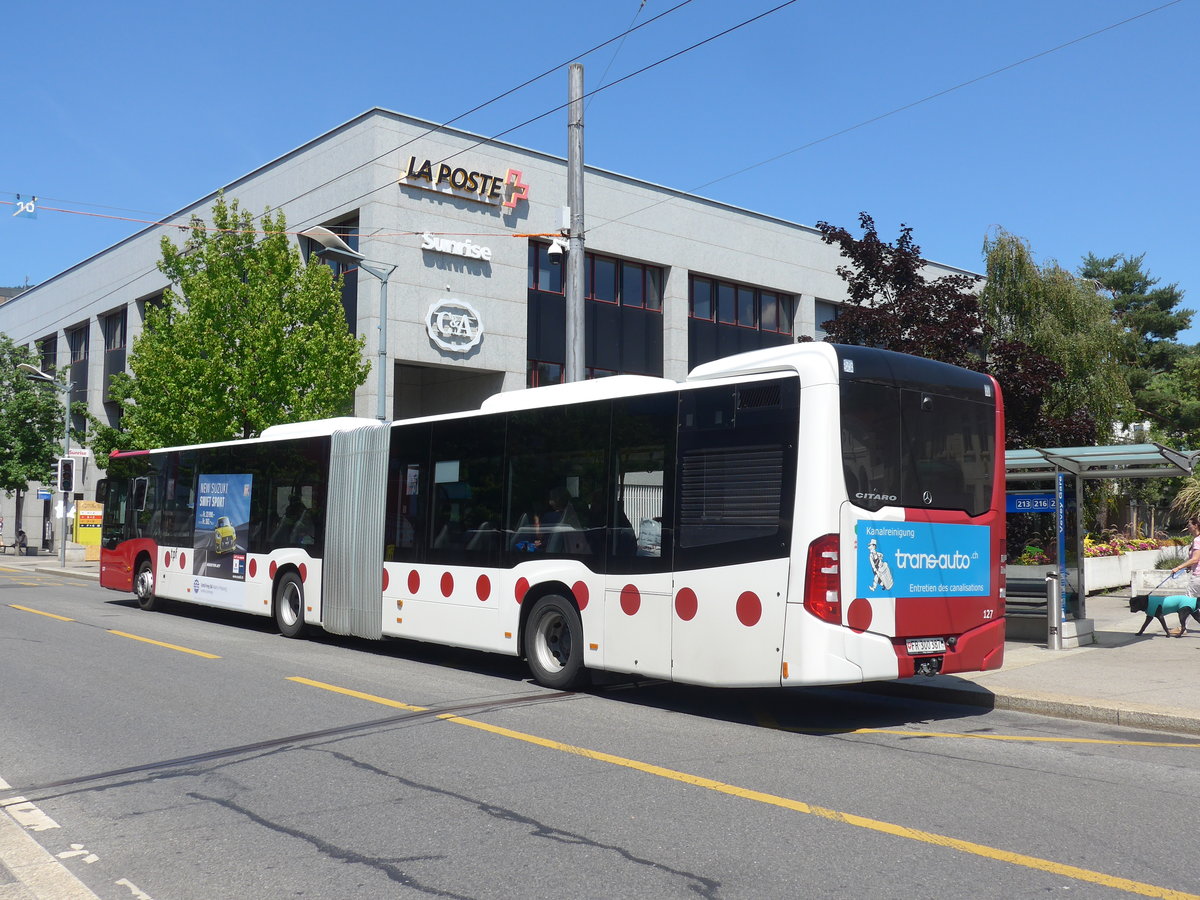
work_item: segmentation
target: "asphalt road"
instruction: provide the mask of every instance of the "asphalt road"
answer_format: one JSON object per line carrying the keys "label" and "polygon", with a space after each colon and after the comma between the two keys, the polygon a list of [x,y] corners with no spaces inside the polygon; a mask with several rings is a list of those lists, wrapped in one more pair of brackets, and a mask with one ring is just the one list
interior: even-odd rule
{"label": "asphalt road", "polygon": [[212,898],[867,897],[1023,897],[1063,891],[1073,897],[1188,896],[1200,890],[1200,856],[1194,851],[1200,741],[1027,715],[899,700],[860,690],[718,691],[612,680],[587,693],[563,694],[536,687],[516,660],[399,641],[376,643],[326,636],[295,642],[276,635],[269,620],[182,606],[142,613],[130,598],[61,577],[0,572],[0,777],[28,803],[8,809],[36,840],[103,900]]}

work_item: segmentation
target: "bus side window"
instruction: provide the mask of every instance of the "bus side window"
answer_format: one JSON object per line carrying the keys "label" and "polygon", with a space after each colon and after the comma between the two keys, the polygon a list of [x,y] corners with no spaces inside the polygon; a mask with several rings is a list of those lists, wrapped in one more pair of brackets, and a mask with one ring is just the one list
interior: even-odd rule
{"label": "bus side window", "polygon": [[428,507],[429,475],[428,463],[431,430],[428,424],[396,425],[391,429],[384,541],[384,560],[392,562],[422,562],[425,558]]}
{"label": "bus side window", "polygon": [[[286,453],[273,459],[268,470],[265,463],[261,468],[269,473],[260,480],[268,482],[262,489],[266,491],[267,505],[262,545],[268,551],[284,547],[301,548],[315,558],[323,557],[324,537],[324,516],[326,501],[326,471],[330,439],[322,437],[306,439],[289,448]],[[256,480],[253,490],[256,495],[260,489]]]}
{"label": "bus side window", "polygon": [[669,571],[673,561],[674,522],[673,518],[678,396],[672,393],[614,400],[612,432],[614,453],[609,512],[608,572],[621,573]]}
{"label": "bus side window", "polygon": [[490,565],[498,562],[500,547],[499,524],[502,508],[505,421],[503,416],[487,416],[468,420],[440,421],[433,426],[431,444],[431,469],[429,555],[434,561],[454,565]]}
{"label": "bus side window", "polygon": [[508,506],[505,524],[505,548],[515,563],[531,553],[582,558],[599,557],[603,546],[607,449],[609,438],[610,402],[600,401],[581,405],[519,411],[510,414],[508,430]]}

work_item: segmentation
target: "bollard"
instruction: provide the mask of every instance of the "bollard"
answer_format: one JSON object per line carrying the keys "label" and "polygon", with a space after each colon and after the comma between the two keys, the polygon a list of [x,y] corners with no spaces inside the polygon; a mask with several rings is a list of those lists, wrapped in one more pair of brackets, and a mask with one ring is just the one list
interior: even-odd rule
{"label": "bollard", "polygon": [[1059,572],[1046,572],[1047,618],[1047,650],[1062,650],[1061,624],[1062,620],[1062,610],[1059,577]]}

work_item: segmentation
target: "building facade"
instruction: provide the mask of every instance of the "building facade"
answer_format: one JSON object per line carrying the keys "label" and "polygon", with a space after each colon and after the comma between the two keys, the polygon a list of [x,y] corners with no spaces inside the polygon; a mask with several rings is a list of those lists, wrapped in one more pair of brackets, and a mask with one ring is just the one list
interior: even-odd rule
{"label": "building facade", "polygon": [[[338,234],[370,264],[395,267],[388,281],[387,345],[380,354],[380,281],[358,267],[347,268],[343,299],[349,327],[366,338],[365,355],[375,364],[385,359],[384,409],[395,419],[475,408],[492,393],[561,381],[565,356],[564,256],[553,243],[568,223],[566,159],[375,108],[220,189],[253,213],[281,209],[296,235],[319,224]],[[625,372],[679,379],[699,363],[741,351],[824,335],[822,324],[835,316],[846,289],[836,270],[842,257],[815,229],[603,170],[585,169],[585,364],[589,378]],[[125,369],[127,349],[141,332],[145,311],[168,286],[156,266],[163,234],[181,243],[193,215],[208,220],[216,192],[0,305],[0,331],[38,350],[43,371],[69,370],[73,401],[83,401],[98,419],[116,425],[120,411],[107,395],[111,376]],[[49,549],[60,511],[54,500],[39,500],[34,485],[20,498],[0,496],[6,540],[21,527]],[[355,395],[355,414],[372,418],[379,407],[379,377],[375,369]],[[92,498],[98,474],[93,460],[84,457],[77,469],[76,499]],[[296,237],[306,255],[320,249],[313,240]],[[961,271],[931,264],[932,276]]]}

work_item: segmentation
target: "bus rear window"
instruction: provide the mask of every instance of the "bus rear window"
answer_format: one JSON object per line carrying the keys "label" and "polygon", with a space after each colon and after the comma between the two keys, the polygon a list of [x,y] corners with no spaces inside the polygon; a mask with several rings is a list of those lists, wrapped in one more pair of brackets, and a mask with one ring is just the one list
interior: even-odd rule
{"label": "bus rear window", "polygon": [[989,510],[992,492],[992,470],[994,455],[994,406],[990,399],[973,400],[865,381],[844,382],[841,389],[841,441],[846,487],[851,503],[872,511],[887,506],[961,510],[977,516]]}

